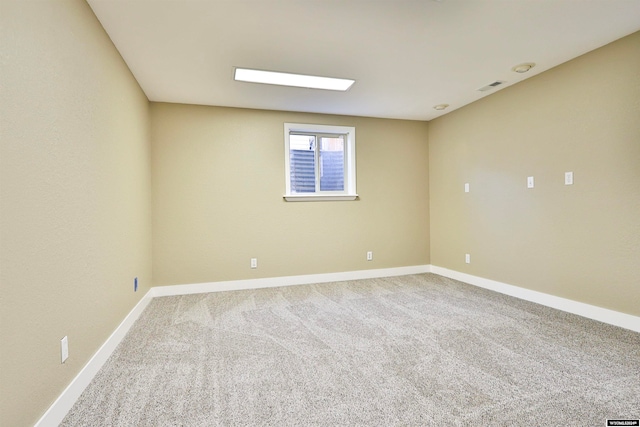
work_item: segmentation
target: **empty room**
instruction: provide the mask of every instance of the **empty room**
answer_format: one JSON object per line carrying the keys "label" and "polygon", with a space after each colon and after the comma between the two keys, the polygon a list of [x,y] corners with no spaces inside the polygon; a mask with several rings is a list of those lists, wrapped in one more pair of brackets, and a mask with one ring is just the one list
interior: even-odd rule
{"label": "empty room", "polygon": [[0,0],[0,426],[437,426],[638,425],[640,413],[640,1],[629,0]]}

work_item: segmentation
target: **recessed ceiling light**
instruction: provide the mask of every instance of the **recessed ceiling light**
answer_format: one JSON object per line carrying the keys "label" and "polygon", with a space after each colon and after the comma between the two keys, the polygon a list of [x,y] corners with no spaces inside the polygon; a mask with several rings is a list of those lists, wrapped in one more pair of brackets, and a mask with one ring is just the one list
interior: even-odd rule
{"label": "recessed ceiling light", "polygon": [[439,111],[444,110],[448,107],[449,107],[449,104],[438,104],[433,107],[434,109]]}
{"label": "recessed ceiling light", "polygon": [[525,63],[514,66],[511,70],[518,73],[525,73],[527,72],[537,64],[534,63]]}
{"label": "recessed ceiling light", "polygon": [[251,69],[239,68],[235,68],[234,79],[238,81],[287,86],[340,91],[347,91],[355,82],[355,80],[296,74]]}

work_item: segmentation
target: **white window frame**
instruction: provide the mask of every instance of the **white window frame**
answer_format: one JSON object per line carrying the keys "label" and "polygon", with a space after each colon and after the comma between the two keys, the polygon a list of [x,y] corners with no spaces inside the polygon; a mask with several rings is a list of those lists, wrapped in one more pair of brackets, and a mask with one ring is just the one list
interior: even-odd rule
{"label": "white window frame", "polygon": [[[356,138],[355,127],[330,125],[288,123],[284,123],[285,157],[285,195],[282,197],[287,201],[346,201],[355,200],[358,196],[356,189],[356,163],[355,148]],[[291,133],[310,133],[333,134],[341,134],[346,135],[344,156],[345,156],[344,191],[340,192],[332,191],[320,191],[313,193],[291,193],[290,168],[290,139],[289,137]],[[315,179],[320,179],[317,175]]]}

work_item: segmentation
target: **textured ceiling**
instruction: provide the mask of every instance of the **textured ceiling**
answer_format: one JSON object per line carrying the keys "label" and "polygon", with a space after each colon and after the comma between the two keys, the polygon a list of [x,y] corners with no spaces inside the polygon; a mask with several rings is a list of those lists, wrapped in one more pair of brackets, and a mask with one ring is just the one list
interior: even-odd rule
{"label": "textured ceiling", "polygon": [[[481,92],[476,90],[496,80],[507,81],[500,88],[509,86],[640,29],[640,0],[634,0],[296,0],[87,0],[150,100],[154,101],[421,120],[432,119],[497,91]],[[233,81],[233,68],[242,67],[356,79],[354,86],[347,93],[272,86]],[[538,65],[526,74],[513,73],[510,67],[523,62],[534,62]],[[451,104],[446,111],[435,111],[432,106],[443,103]]]}

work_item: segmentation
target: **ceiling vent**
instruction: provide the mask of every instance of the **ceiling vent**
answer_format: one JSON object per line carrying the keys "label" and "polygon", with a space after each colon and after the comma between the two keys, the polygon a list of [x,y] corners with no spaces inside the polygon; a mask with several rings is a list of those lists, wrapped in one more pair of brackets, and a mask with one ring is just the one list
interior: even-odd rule
{"label": "ceiling vent", "polygon": [[478,89],[476,90],[483,92],[491,90],[507,82],[504,81],[495,81],[485,86]]}

